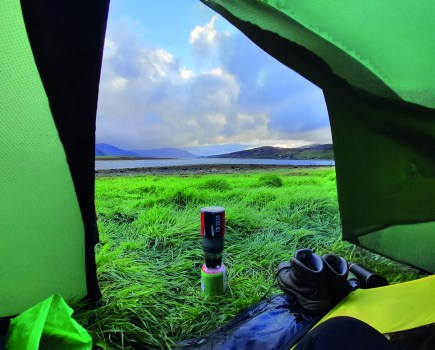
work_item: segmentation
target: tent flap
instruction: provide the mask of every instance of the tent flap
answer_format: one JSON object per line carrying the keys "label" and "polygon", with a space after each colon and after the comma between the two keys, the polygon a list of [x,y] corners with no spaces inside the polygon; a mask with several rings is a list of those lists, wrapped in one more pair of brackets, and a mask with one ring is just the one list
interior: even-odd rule
{"label": "tent flap", "polygon": [[432,15],[435,11],[435,2],[428,0],[416,3],[391,1],[374,2],[348,1],[344,3],[325,0],[307,1],[261,0],[203,0],[204,3],[225,17],[264,50],[323,89],[330,118],[336,164],[338,195],[344,238],[371,250],[435,273],[435,264],[431,259],[430,248],[435,242],[435,197],[435,164],[432,151],[435,147],[435,44],[433,37],[435,26]]}
{"label": "tent flap", "polygon": [[53,121],[48,101],[35,64],[21,13],[20,1],[1,1],[0,6],[0,70],[1,74],[0,97],[0,128],[2,132],[0,139],[1,158],[0,177],[0,233],[1,237],[0,256],[0,316],[10,316],[18,313],[46,298],[55,292],[62,294],[66,298],[83,297],[87,294],[84,255],[84,229],[79,206],[64,150]]}

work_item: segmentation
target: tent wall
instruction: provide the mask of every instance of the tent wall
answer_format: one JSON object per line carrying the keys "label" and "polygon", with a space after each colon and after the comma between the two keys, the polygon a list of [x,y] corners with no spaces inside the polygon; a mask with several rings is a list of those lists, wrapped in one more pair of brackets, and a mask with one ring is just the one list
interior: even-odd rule
{"label": "tent wall", "polygon": [[434,202],[435,198],[435,169],[431,150],[435,149],[435,113],[431,110],[411,105],[357,98],[346,92],[335,90],[334,92],[324,91],[330,117],[334,143],[339,204],[342,219],[343,237],[349,241],[396,260],[407,263],[428,271],[435,272],[435,261],[432,256],[435,245],[435,223],[431,222],[435,214]]}
{"label": "tent wall", "polygon": [[2,133],[0,140],[1,157],[0,178],[0,287],[0,317],[16,314],[57,292],[68,299],[99,296],[95,267],[94,246],[98,239],[95,222],[94,195],[94,142],[97,96],[108,1],[28,1],[9,0],[0,2],[0,126]]}
{"label": "tent wall", "polygon": [[435,164],[432,152],[435,147],[435,44],[433,37],[435,26],[432,15],[435,11],[435,2],[428,0],[415,3],[401,1],[363,2],[359,1],[333,2],[326,0],[307,1],[299,0],[203,0],[204,3],[221,14],[264,50],[323,89],[330,117],[336,163],[339,203],[343,226],[343,237],[374,251],[435,273],[435,264],[431,256],[431,247],[435,246],[435,202]]}
{"label": "tent wall", "polygon": [[22,9],[28,35],[37,67],[48,98],[54,121],[64,148],[78,199],[85,228],[85,253],[87,273],[87,284],[89,296],[94,299],[100,296],[96,279],[94,247],[98,240],[94,202],[94,192],[95,132],[98,92],[109,0],[74,1],[38,0],[21,0]]}

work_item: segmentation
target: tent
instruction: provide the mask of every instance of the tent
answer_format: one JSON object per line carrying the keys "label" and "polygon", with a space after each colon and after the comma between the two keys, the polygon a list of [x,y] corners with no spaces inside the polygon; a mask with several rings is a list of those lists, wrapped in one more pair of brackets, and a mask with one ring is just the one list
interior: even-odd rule
{"label": "tent", "polygon": [[[435,3],[429,0],[414,3],[407,1],[358,1],[332,2],[328,0],[305,1],[299,0],[202,0],[205,4],[224,16],[264,50],[323,89],[330,117],[336,160],[337,183],[344,239],[386,256],[435,273],[435,261],[431,255],[435,246],[435,145],[435,43],[433,39]],[[109,1],[4,0],[0,2],[0,125],[2,132],[0,140],[0,237],[0,318],[15,315],[56,292],[68,299],[88,297],[96,301],[100,295],[96,278],[94,246],[98,240],[94,203],[94,162],[95,124],[99,79]]]}

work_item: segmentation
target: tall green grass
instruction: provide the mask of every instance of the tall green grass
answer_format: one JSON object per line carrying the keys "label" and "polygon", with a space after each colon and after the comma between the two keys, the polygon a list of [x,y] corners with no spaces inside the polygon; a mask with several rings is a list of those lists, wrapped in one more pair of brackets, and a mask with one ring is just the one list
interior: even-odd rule
{"label": "tall green grass", "polygon": [[[382,258],[342,241],[334,169],[318,169],[284,169],[259,172],[254,171],[231,174],[168,176],[145,176],[98,178],[96,182],[96,203],[101,243],[96,248],[98,276],[103,298],[96,309],[80,308],[74,317],[92,333],[95,342],[104,348],[129,348],[142,344],[144,348],[170,348],[176,341],[199,336],[216,328],[233,318],[239,311],[256,303],[264,296],[281,293],[275,282],[275,271],[279,262],[289,260],[296,250],[307,246],[319,254],[336,253],[351,261],[360,263],[384,275],[393,283],[416,278],[416,272],[406,267]],[[224,260],[229,272],[229,292],[223,297],[205,298],[200,295],[200,268],[203,263],[199,225],[200,208],[212,205],[224,206],[226,210],[226,228]]]}

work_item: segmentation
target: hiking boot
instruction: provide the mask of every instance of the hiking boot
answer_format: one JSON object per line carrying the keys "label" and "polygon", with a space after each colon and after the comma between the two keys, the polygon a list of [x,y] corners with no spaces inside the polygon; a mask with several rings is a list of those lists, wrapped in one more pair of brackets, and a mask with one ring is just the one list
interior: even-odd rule
{"label": "hiking boot", "polygon": [[308,311],[314,313],[320,313],[326,311],[330,308],[330,303],[325,276],[324,266],[324,262],[318,255],[314,254],[308,249],[296,250],[295,256],[288,262],[283,262],[279,264],[278,269],[277,278],[279,286],[284,292],[295,295],[301,306]]}
{"label": "hiking boot", "polygon": [[326,276],[327,283],[328,293],[330,297],[332,306],[334,306],[342,300],[352,289],[347,280],[349,271],[348,265],[345,259],[336,255],[332,254],[327,254],[322,257],[324,264]]}

